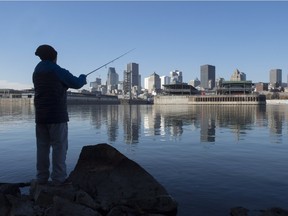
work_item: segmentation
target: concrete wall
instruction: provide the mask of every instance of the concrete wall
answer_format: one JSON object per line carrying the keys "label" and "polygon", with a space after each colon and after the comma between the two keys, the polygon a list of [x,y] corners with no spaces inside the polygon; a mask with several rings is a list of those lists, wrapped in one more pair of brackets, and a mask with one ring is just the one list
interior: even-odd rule
{"label": "concrete wall", "polygon": [[[229,101],[231,100],[223,101],[195,101],[195,98],[200,96],[189,96],[191,95],[184,96],[180,96],[176,95],[178,96],[158,96],[154,97],[154,104],[157,105],[176,105],[174,106],[181,105],[202,105],[200,104],[207,105],[217,105],[222,104],[237,105],[253,105],[253,104],[257,105],[260,103],[257,101]],[[261,103],[265,104],[265,102],[263,102]],[[227,96],[223,96],[224,98]],[[203,98],[205,97],[204,95]]]}
{"label": "concrete wall", "polygon": [[83,97],[73,96],[69,96],[67,99],[67,104],[71,104],[75,105],[80,104],[78,105],[89,104],[120,104],[120,101],[116,98],[100,97]]}
{"label": "concrete wall", "polygon": [[3,104],[13,103],[28,104],[32,104],[34,103],[34,99],[32,98],[0,98],[0,105]]}

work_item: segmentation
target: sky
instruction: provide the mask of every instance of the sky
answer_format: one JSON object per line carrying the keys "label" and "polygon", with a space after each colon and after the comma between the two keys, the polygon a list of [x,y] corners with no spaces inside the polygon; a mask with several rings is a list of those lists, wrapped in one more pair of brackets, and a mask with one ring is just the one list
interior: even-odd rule
{"label": "sky", "polygon": [[119,75],[119,79],[123,81],[123,73],[129,62],[139,63],[139,72],[142,78],[142,86],[144,86],[144,79],[155,72],[160,76],[169,75],[170,71],[177,70],[182,71],[184,83],[200,77],[200,65],[210,64],[216,66],[216,78],[223,78],[228,81],[236,69],[246,74],[246,79],[255,82],[269,82],[269,70],[274,69],[282,69],[282,80],[287,83],[288,63],[288,2],[284,1],[0,1],[0,88],[24,89],[33,87],[32,76],[35,67],[40,60],[34,53],[39,45],[48,44],[54,47],[58,53],[58,64],[76,76],[88,73],[128,51],[135,48],[136,49],[87,77],[88,84],[83,87],[89,90],[89,83],[100,77],[103,84],[107,78],[108,67],[114,67]]}

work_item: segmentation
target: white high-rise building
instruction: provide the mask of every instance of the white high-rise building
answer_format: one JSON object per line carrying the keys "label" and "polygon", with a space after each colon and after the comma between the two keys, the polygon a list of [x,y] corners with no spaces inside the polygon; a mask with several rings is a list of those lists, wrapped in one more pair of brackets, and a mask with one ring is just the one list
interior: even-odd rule
{"label": "white high-rise building", "polygon": [[192,80],[188,83],[194,87],[198,87],[201,83],[199,79],[197,78],[194,80]]}
{"label": "white high-rise building", "polygon": [[282,70],[280,69],[274,69],[270,70],[270,85],[272,85],[278,87],[276,86],[281,86],[282,82]]}
{"label": "white high-rise building", "polygon": [[170,83],[171,78],[168,76],[162,76],[160,77],[161,83],[161,89],[164,89],[163,85],[171,84]]}
{"label": "white high-rise building", "polygon": [[173,84],[182,83],[183,81],[183,79],[182,72],[178,70],[173,70],[175,71],[171,71],[170,74],[170,80],[171,78],[170,83]]}
{"label": "white high-rise building", "polygon": [[154,72],[154,73],[149,76],[150,77],[145,78],[145,89],[149,90],[148,91],[148,93],[151,93],[156,92],[161,89],[161,81],[159,75]]}
{"label": "white high-rise building", "polygon": [[111,67],[108,68],[107,81],[107,91],[110,92],[113,90],[117,89],[117,86],[119,81],[119,77],[118,72],[117,74],[115,68]]}
{"label": "white high-rise building", "polygon": [[100,90],[101,88],[101,78],[95,78],[97,79],[93,82],[90,82],[90,86],[91,92],[100,91],[102,90]]}
{"label": "white high-rise building", "polygon": [[237,68],[232,75],[230,79],[232,81],[246,81],[246,74],[242,72],[240,72]]}

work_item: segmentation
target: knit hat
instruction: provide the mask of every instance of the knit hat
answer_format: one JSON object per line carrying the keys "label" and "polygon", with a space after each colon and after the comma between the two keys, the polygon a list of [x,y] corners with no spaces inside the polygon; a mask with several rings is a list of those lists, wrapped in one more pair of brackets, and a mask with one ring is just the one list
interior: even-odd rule
{"label": "knit hat", "polygon": [[36,50],[35,55],[40,57],[41,60],[49,60],[53,61],[55,60],[57,56],[57,52],[52,46],[48,45],[44,44],[46,45],[40,45]]}

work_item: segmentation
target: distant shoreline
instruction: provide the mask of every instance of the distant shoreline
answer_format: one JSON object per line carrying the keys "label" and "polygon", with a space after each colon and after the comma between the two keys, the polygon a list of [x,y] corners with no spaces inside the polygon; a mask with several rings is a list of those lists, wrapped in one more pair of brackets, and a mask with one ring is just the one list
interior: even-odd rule
{"label": "distant shoreline", "polygon": [[266,104],[288,104],[288,99],[275,99],[267,100],[266,98]]}
{"label": "distant shoreline", "polygon": [[[79,97],[72,96],[68,96],[67,100],[67,104],[70,105],[103,105],[108,104],[112,105],[129,104],[152,104],[145,100],[135,99],[128,100],[130,99],[119,99],[116,97],[103,96],[99,97],[87,97],[83,96]],[[5,104],[19,104],[17,105],[28,104],[33,105],[34,103],[34,98],[0,98],[0,105]]]}
{"label": "distant shoreline", "polygon": [[[68,98],[68,104],[70,105],[74,104],[72,105],[82,104],[80,105],[87,104],[116,104],[114,105],[121,104],[128,104],[126,103],[120,102],[120,100],[102,100],[104,99],[92,101],[90,97],[90,100],[84,100],[84,98],[80,98],[83,100],[79,100],[79,98],[76,99],[78,100],[69,100]],[[34,98],[0,98],[0,105],[3,104],[17,103],[26,104],[34,104]],[[287,104],[288,106],[288,99],[266,99],[266,104],[280,104]],[[220,103],[219,105],[221,105]]]}

